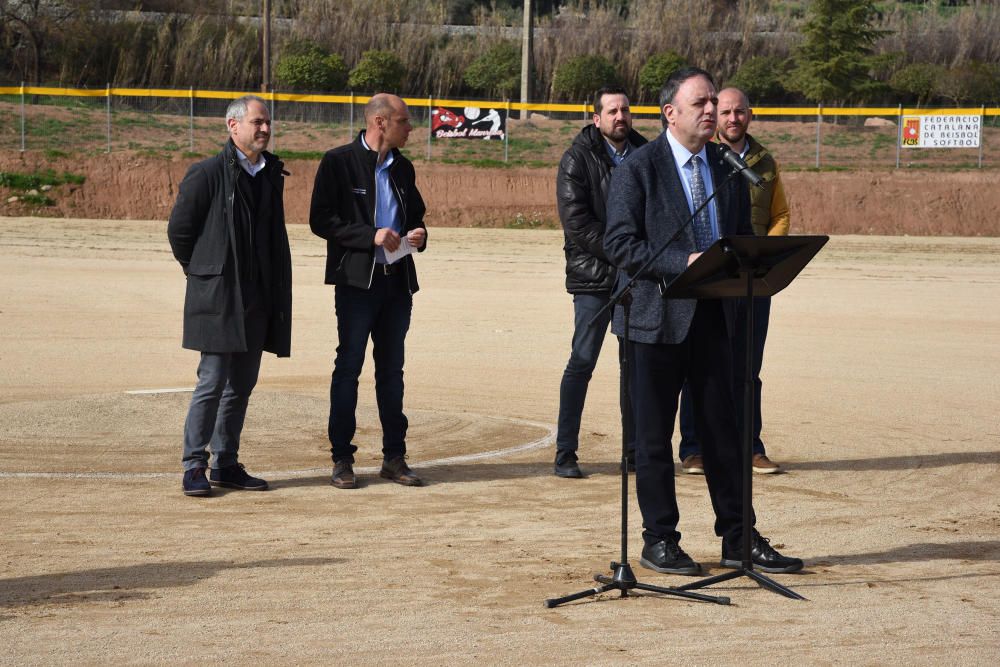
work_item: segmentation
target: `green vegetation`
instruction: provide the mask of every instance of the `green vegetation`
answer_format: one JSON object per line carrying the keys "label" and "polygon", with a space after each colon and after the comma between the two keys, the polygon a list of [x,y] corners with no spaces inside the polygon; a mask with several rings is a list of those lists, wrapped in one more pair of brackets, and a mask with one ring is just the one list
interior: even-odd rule
{"label": "green vegetation", "polygon": [[66,184],[82,184],[85,180],[85,176],[68,172],[57,173],[53,170],[45,170],[31,173],[11,172],[0,172],[0,187],[16,193],[12,195],[13,202],[33,208],[48,207],[55,205],[55,201],[49,194],[54,187]]}
{"label": "green vegetation", "polygon": [[365,51],[360,61],[349,73],[348,84],[352,90],[371,92],[384,91],[399,93],[405,76],[405,70],[399,57],[390,51],[378,50]]}
{"label": "green vegetation", "polygon": [[343,89],[348,80],[348,68],[340,55],[327,52],[311,42],[304,42],[292,42],[284,52],[275,69],[276,82],[280,89],[302,91],[335,91]]}
{"label": "green vegetation", "polygon": [[732,78],[727,81],[725,85],[739,88],[745,92],[753,105],[758,100],[768,100],[772,102],[785,98],[788,94],[784,84],[787,78],[787,61],[776,56],[753,57],[742,65]]}
{"label": "green vegetation", "polygon": [[520,165],[515,165],[509,162],[504,162],[500,159],[490,158],[471,158],[463,157],[459,158],[453,157],[440,159],[440,162],[448,164],[460,164],[480,168],[497,169],[495,168],[505,169],[514,166],[522,166]]}
{"label": "green vegetation", "polygon": [[463,79],[470,88],[491,98],[512,97],[520,88],[521,54],[517,44],[511,41],[501,41],[474,59],[465,71]]}
{"label": "green vegetation", "polygon": [[54,200],[46,195],[38,193],[33,193],[29,192],[18,196],[18,201],[19,201],[32,207],[47,207],[52,206],[56,203]]}
{"label": "green vegetation", "polygon": [[541,213],[536,211],[529,214],[517,213],[514,218],[504,226],[509,229],[554,229],[559,227],[558,223],[551,219],[544,217]]}
{"label": "green vegetation", "polygon": [[52,170],[45,170],[38,172],[29,173],[11,172],[0,172],[0,186],[16,190],[26,190],[37,189],[43,186],[57,186],[67,184],[82,185],[87,178],[83,175],[66,172],[59,174]]}
{"label": "green vegetation", "polygon": [[575,100],[586,100],[599,88],[606,85],[611,85],[619,83],[619,78],[614,66],[608,59],[600,55],[583,55],[568,60],[557,68],[553,80],[553,91],[560,99]]}
{"label": "green vegetation", "polygon": [[[260,90],[262,83],[280,91],[344,92],[347,85],[360,93],[389,90],[408,96],[450,98],[514,96],[519,86],[520,48],[518,41],[503,38],[506,28],[521,28],[520,0],[282,0],[272,3],[274,18],[282,27],[273,31],[271,80],[263,83],[257,19],[259,2],[216,3],[193,0],[157,3],[157,20],[122,10],[131,3],[84,0],[0,1],[0,82],[15,86],[21,82],[102,89],[107,85],[144,88]],[[995,104],[1000,97],[996,44],[1000,43],[1000,3],[981,0],[772,0],[757,2],[682,0],[537,0],[533,72],[534,102],[561,102],[586,100],[598,85],[614,80],[627,87],[634,104],[649,102],[668,72],[682,62],[701,66],[723,81],[747,89],[755,105],[818,103]],[[597,54],[615,66],[608,71],[563,71],[573,62]],[[101,109],[103,98],[52,98],[46,102],[72,109]],[[20,95],[5,95],[2,101],[19,104]],[[27,104],[40,104],[45,96],[30,96]]]}
{"label": "green vegetation", "polygon": [[896,134],[882,133],[874,135],[871,141],[871,146],[869,156],[874,159],[878,156],[880,152],[896,147],[897,138]]}
{"label": "green vegetation", "polygon": [[944,72],[944,68],[938,65],[926,63],[911,63],[896,71],[891,77],[889,83],[891,89],[905,102],[915,102],[918,106],[924,104],[935,95]]}
{"label": "green vegetation", "polygon": [[814,0],[810,5],[808,17],[801,30],[804,39],[795,52],[795,66],[791,73],[790,85],[792,89],[802,94],[808,101],[819,102],[847,103],[869,98],[878,85],[871,77],[873,46],[886,31],[872,27],[878,14],[873,0]]}
{"label": "green vegetation", "polygon": [[279,158],[284,161],[299,160],[310,160],[319,161],[325,153],[324,151],[306,151],[282,150],[277,153]]}
{"label": "green vegetation", "polygon": [[651,56],[642,67],[639,73],[639,84],[642,92],[651,94],[653,99],[657,99],[660,90],[671,73],[686,64],[685,59],[674,51],[669,51]]}

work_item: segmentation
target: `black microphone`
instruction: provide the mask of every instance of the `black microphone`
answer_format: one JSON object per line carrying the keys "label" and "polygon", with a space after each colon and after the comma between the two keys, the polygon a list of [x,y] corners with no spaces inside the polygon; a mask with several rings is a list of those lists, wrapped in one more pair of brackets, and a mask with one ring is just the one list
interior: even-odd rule
{"label": "black microphone", "polygon": [[736,172],[740,173],[748,182],[752,186],[759,188],[763,188],[764,184],[763,178],[750,169],[740,156],[729,148],[726,144],[720,142],[718,145],[722,159]]}

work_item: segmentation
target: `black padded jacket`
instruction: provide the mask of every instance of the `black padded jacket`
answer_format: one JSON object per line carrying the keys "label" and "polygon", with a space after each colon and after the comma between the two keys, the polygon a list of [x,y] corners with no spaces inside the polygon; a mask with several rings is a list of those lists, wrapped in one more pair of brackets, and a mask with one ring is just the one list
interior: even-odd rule
{"label": "black padded jacket", "polygon": [[[566,261],[566,289],[570,294],[610,292],[614,284],[617,271],[609,262],[603,248],[606,217],[605,207],[614,164],[608,152],[606,141],[596,126],[590,124],[582,129],[560,161],[556,186],[558,212],[565,236],[564,250]],[[637,132],[631,129],[628,139],[633,149],[648,142]]]}

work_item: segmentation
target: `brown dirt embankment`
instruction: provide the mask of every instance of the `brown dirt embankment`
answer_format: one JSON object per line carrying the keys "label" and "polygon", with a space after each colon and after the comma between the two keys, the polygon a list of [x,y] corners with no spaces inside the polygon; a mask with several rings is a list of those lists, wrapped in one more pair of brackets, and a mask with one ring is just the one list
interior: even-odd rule
{"label": "brown dirt embankment", "polygon": [[[1000,221],[994,213],[1000,208],[1000,192],[995,188],[996,174],[991,171],[942,172],[885,170],[848,172],[787,172],[784,176],[793,217],[793,230],[798,233],[982,236],[1000,236]],[[32,211],[22,203],[6,203],[11,192],[2,192],[0,215],[40,214],[63,217],[117,219],[166,219],[177,195],[177,187],[191,161],[159,159],[141,155],[121,153],[78,159],[50,159],[38,154],[0,153],[0,170],[27,172],[44,169],[85,174],[86,182],[80,186],[62,185],[49,193],[56,205]],[[418,183],[427,204],[429,226],[454,227],[557,226],[554,188],[556,168],[483,169],[451,164],[417,163]],[[286,210],[289,223],[306,223],[317,161],[291,161],[285,164],[291,175],[286,181]]]}

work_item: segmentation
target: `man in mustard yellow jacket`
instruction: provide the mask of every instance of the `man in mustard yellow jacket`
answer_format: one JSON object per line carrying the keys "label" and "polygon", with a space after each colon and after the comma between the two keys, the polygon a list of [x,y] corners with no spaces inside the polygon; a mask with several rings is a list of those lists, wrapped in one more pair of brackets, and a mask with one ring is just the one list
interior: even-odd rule
{"label": "man in mustard yellow jacket", "polygon": [[[745,161],[764,181],[763,188],[751,188],[751,222],[755,235],[787,235],[789,231],[789,210],[777,163],[771,154],[747,132],[753,114],[746,93],[736,88],[726,88],[718,93],[718,117],[717,140],[727,145]],[[753,417],[753,469],[755,473],[775,473],[781,470],[780,466],[769,459],[760,436],[762,427],[760,374],[770,311],[770,297],[759,297],[754,299],[753,373],[756,413]],[[682,439],[678,450],[683,472],[690,474],[704,474],[700,445],[694,429],[693,411],[688,390],[686,385],[681,398],[680,421]],[[744,304],[741,299],[737,307],[737,325],[733,340],[734,378],[734,393],[738,417],[742,426],[744,416],[742,396],[745,379],[745,364],[739,361],[745,358],[745,328],[747,321]]]}

